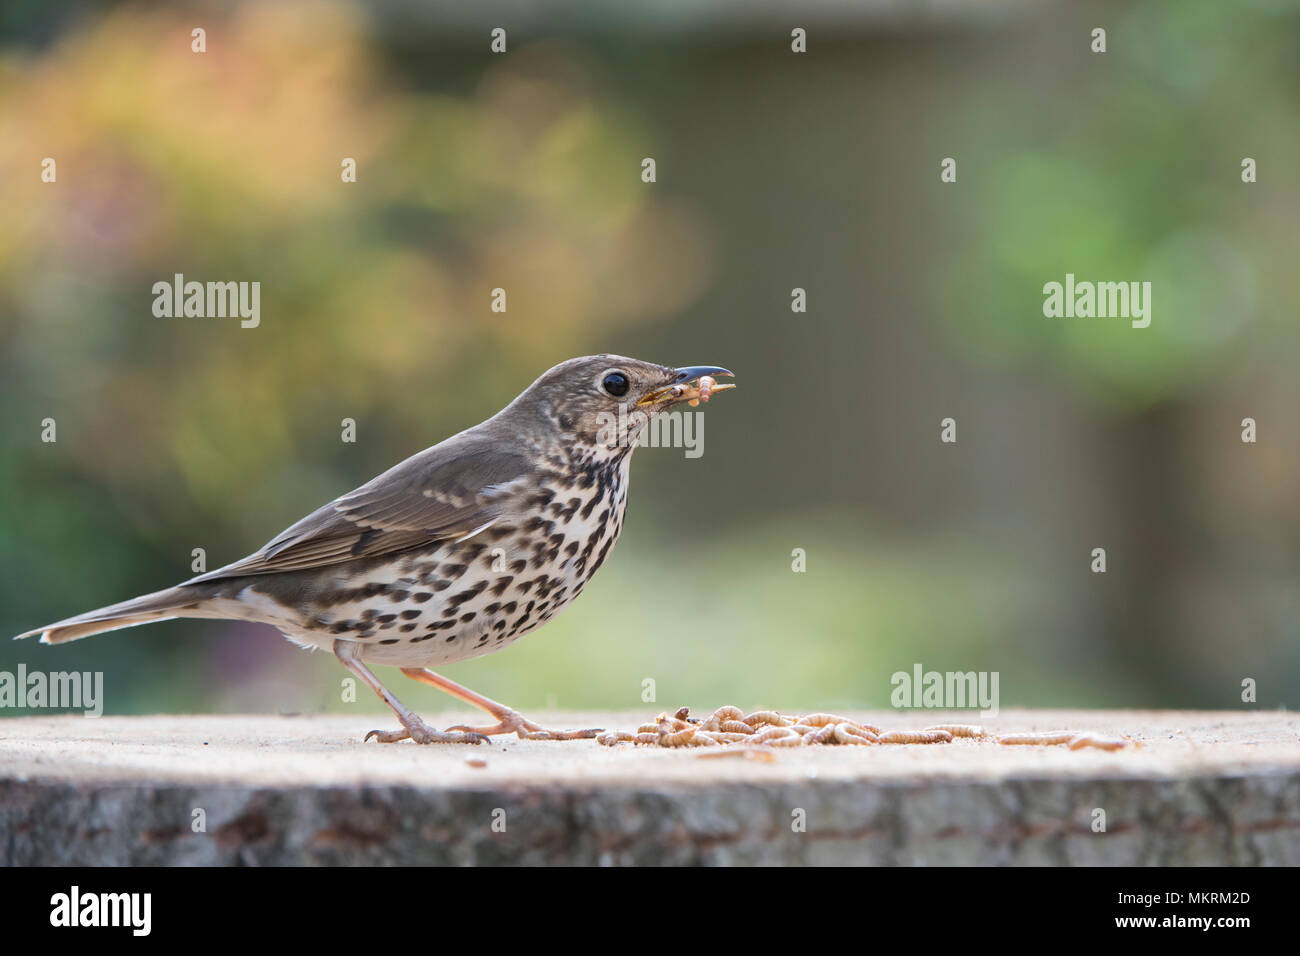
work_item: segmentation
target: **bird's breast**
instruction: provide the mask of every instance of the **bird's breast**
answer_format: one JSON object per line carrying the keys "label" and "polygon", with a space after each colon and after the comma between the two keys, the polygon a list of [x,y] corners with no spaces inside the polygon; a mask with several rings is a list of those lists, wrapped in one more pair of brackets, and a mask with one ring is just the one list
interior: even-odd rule
{"label": "bird's breast", "polygon": [[517,507],[472,537],[350,567],[329,586],[315,588],[312,606],[301,622],[305,635],[286,630],[295,641],[325,647],[340,638],[362,644],[364,661],[403,666],[434,666],[481,656],[504,647],[540,626],[573,601],[607,558],[622,529],[628,486],[626,457],[606,468],[541,472],[533,490],[524,493]]}

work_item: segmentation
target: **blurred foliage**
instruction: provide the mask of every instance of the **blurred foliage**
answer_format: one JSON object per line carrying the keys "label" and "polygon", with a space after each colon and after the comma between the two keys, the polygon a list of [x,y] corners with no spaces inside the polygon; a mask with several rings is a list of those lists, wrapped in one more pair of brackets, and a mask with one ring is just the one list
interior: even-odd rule
{"label": "blurred foliage", "polygon": [[[1296,4],[1187,1],[1037,9],[979,27],[979,15],[883,27],[862,4],[823,14],[802,57],[763,8],[711,21],[707,3],[674,12],[675,32],[641,34],[630,7],[570,8],[563,32],[512,28],[509,55],[486,52],[492,4],[456,12],[329,2],[217,5],[12,5],[0,20],[0,394],[0,596],[11,633],[187,577],[194,546],[216,566],[250,551],[301,515],[419,449],[494,413],[545,368],[569,356],[609,350],[675,364],[722,363],[739,371],[741,389],[708,409],[704,458],[658,448],[638,451],[627,529],[615,555],[574,608],[512,650],[447,672],[517,706],[642,707],[641,680],[656,679],[660,705],[886,706],[893,671],[999,670],[1003,705],[1237,706],[1241,678],[1259,678],[1263,706],[1300,700],[1300,426],[1296,419],[1299,292],[1292,278],[1300,200]],[[325,655],[303,655],[263,627],[174,621],[57,649],[9,644],[0,664],[106,670],[107,711],[337,709],[340,671]],[[1153,282],[1153,324],[1043,318],[1041,286],[1070,272],[1082,280]],[[261,327],[243,331],[234,319],[155,319],[151,285],[173,277],[262,282]],[[400,682],[395,691],[428,710],[447,702]],[[1095,24],[1109,24],[1109,53],[1087,52]],[[958,418],[958,445],[938,444],[938,421]],[[1088,553],[1107,546],[1108,575],[1088,574]],[[1260,421],[1260,444],[1242,445],[1239,421]],[[792,287],[808,288],[809,313],[790,314]],[[938,182],[943,156],[958,158],[958,183]],[[1240,183],[1241,157],[1259,161],[1259,183]],[[208,53],[189,52],[193,25],[208,30]],[[58,184],[40,183],[42,157],[57,158]],[[338,441],[343,417],[360,423],[356,445]],[[342,157],[357,159],[358,183],[340,182]],[[658,183],[640,181],[643,156],[658,160]],[[58,420],[58,443],[38,440],[46,416]],[[808,573],[791,573],[792,549],[808,551]],[[507,289],[508,312],[489,310],[495,287]]]}

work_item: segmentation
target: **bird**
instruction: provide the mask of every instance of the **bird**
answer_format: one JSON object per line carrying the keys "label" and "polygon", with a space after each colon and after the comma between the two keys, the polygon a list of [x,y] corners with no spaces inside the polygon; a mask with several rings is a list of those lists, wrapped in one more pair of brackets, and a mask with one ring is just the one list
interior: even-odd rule
{"label": "bird", "polygon": [[[16,636],[59,645],[98,633],[174,618],[224,619],[269,624],[300,647],[328,650],[393,710],[401,729],[369,731],[364,741],[479,744],[498,734],[557,740],[595,737],[601,729],[549,730],[500,704],[438,674],[432,668],[497,652],[550,620],[581,593],[620,537],[627,498],[630,460],[640,434],[654,416],[684,401],[693,404],[733,385],[716,385],[714,377],[735,375],[719,366],[669,367],[612,354],[572,358],[546,371],[496,415],[408,458],[301,519],[249,556],[171,587],[84,613]],[[493,716],[495,725],[437,730],[400,702],[371,671],[372,665],[397,666],[406,677],[433,686]]]}

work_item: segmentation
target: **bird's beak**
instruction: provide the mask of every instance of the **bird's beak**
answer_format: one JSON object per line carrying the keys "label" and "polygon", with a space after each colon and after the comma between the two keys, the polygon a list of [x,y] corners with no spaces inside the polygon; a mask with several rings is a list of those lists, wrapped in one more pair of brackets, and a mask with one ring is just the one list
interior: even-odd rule
{"label": "bird's beak", "polygon": [[720,375],[735,377],[733,372],[721,367],[703,366],[680,367],[676,369],[675,383],[685,383],[694,381],[705,375],[713,377]]}
{"label": "bird's beak", "polygon": [[[708,366],[690,366],[675,369],[674,379],[670,384],[647,394],[636,405],[643,406],[662,403],[671,404],[677,401],[685,401],[700,398],[696,384],[702,376],[715,377],[719,375],[734,377],[734,373],[722,367]],[[734,384],[714,385],[712,392],[734,388]]]}

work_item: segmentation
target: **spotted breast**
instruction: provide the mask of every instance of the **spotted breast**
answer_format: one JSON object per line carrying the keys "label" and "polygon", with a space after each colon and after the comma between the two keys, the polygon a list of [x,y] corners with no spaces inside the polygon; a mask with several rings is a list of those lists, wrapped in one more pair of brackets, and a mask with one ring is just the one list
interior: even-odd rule
{"label": "spotted breast", "polygon": [[628,491],[630,448],[623,448],[605,460],[586,453],[556,460],[537,474],[536,492],[520,499],[522,512],[503,516],[471,536],[427,550],[414,550],[395,557],[375,558],[323,578],[319,570],[246,579],[228,599],[241,605],[243,617],[274,625],[299,646],[330,649],[338,638],[359,643],[366,662],[407,667],[431,667],[478,657],[503,648],[547,621],[574,600],[605,560],[621,532]]}

